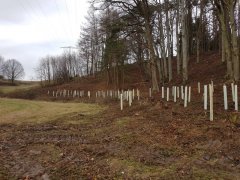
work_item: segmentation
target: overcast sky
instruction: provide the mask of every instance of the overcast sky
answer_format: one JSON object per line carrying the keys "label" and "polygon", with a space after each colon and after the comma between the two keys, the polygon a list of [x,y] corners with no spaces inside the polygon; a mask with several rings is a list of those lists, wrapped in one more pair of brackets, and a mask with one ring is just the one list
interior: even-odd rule
{"label": "overcast sky", "polygon": [[75,46],[79,37],[80,29],[81,25],[83,25],[89,7],[88,0],[0,0],[0,54],[6,59],[14,58],[22,63],[26,74],[25,79],[30,80],[35,79],[34,69],[37,65],[40,58],[49,55],[54,55],[59,54],[64,51],[59,47],[71,46]]}

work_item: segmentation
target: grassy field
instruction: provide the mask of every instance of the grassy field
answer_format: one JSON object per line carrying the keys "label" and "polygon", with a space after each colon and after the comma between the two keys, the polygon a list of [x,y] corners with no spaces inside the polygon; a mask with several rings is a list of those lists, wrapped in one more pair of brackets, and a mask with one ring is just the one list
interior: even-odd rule
{"label": "grassy field", "polygon": [[73,114],[73,116],[76,115],[80,114],[84,115],[89,114],[95,114],[101,111],[104,108],[97,105],[88,104],[72,103],[57,103],[53,102],[33,101],[16,99],[12,99],[0,98],[0,124],[11,123],[15,124],[30,123],[41,123],[49,121],[52,121],[56,119],[62,118],[66,115]]}
{"label": "grassy field", "polygon": [[37,83],[24,83],[26,84],[21,84],[14,86],[7,86],[9,85],[0,86],[0,93],[1,93],[5,94],[14,92],[24,90],[28,90],[39,86],[39,84]]}

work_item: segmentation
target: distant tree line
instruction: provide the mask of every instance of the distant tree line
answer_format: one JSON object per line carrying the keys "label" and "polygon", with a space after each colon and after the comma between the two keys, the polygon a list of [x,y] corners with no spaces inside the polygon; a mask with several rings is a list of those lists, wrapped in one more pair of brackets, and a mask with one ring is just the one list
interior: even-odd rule
{"label": "distant tree line", "polygon": [[[176,61],[176,74],[182,78],[183,83],[188,83],[189,56],[196,55],[195,63],[201,63],[201,57],[203,53],[211,51],[219,51],[221,54],[221,60],[226,66],[226,74],[225,78],[238,81],[240,68],[239,60],[240,50],[239,46],[240,40],[240,2],[236,0],[130,0],[92,0],[90,9],[86,18],[86,24],[82,27],[78,45],[79,49],[77,54],[70,53],[66,53],[58,57],[51,57],[43,58],[40,66],[44,67],[40,73],[43,80],[48,81],[62,82],[76,76],[89,75],[95,76],[103,74],[108,85],[114,85],[117,87],[122,87],[125,79],[126,64],[130,64],[136,62],[142,75],[151,82],[153,90],[159,91],[159,85],[169,82],[173,79],[173,61]],[[47,65],[43,65],[45,61],[51,61]],[[52,61],[56,63],[56,65],[52,65]]]}
{"label": "distant tree line", "polygon": [[23,78],[25,74],[24,71],[24,69],[21,63],[18,61],[14,59],[9,59],[5,61],[3,57],[1,55],[0,58],[0,79],[4,79],[5,78],[11,81],[12,83],[13,84],[15,80]]}
{"label": "distant tree line", "polygon": [[36,69],[38,79],[40,79],[42,84],[42,85],[59,84],[66,82],[68,82],[73,79],[82,75],[83,75],[81,62],[78,60],[77,55],[76,53],[64,52],[62,55],[58,56],[47,56],[43,58],[40,59],[39,64]]}

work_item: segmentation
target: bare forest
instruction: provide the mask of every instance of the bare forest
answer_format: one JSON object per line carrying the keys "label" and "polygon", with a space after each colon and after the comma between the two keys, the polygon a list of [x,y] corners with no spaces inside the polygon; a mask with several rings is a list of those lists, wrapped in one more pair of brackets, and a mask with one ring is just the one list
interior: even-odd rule
{"label": "bare forest", "polygon": [[76,77],[87,76],[95,76],[103,75],[107,85],[112,85],[117,88],[123,87],[125,79],[125,65],[136,63],[139,67],[139,72],[145,77],[146,81],[150,81],[154,91],[159,91],[159,85],[170,82],[176,77],[181,77],[183,83],[188,83],[189,57],[194,56],[194,62],[201,63],[201,59],[202,55],[208,52],[218,52],[221,56],[222,63],[225,64],[225,75],[221,78],[235,81],[239,81],[239,71],[240,11],[240,3],[235,0],[224,1],[222,0],[194,0],[190,1],[184,0],[155,0],[151,1],[145,0],[121,1],[103,1],[97,0],[92,1],[86,19],[86,23],[82,25],[80,37],[76,48],[72,49],[71,47],[60,56],[56,57],[49,56],[42,58],[40,63],[37,68],[38,76],[45,84],[56,83],[63,83],[72,80]]}

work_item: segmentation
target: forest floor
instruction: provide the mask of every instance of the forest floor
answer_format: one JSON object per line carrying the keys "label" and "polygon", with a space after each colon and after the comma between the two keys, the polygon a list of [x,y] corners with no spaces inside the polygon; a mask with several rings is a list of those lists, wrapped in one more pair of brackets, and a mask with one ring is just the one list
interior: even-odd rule
{"label": "forest floor", "polygon": [[[46,92],[59,89],[63,89],[92,91],[108,89],[102,79],[84,78],[80,81],[62,85],[36,89],[29,91],[14,92],[3,96],[28,99],[44,100],[49,102],[18,100],[0,99],[0,179],[114,179],[223,179],[236,180],[240,179],[240,113],[234,111],[234,105],[232,101],[229,82],[224,79],[225,66],[219,61],[219,56],[215,54],[208,54],[197,64],[190,60],[189,73],[189,83],[192,87],[192,99],[187,108],[183,108],[183,102],[180,98],[175,104],[171,96],[169,102],[160,98],[162,93],[154,94],[152,98],[148,98],[148,84],[138,74],[138,69],[126,71],[126,76],[130,77],[125,88],[139,88],[141,95],[140,101],[134,100],[130,108],[125,101],[123,111],[120,111],[119,101],[112,99],[92,98],[74,99],[70,98],[66,99],[51,97]],[[202,91],[198,95],[197,88],[197,82],[201,82],[201,86],[209,83],[212,79],[214,83],[214,122],[209,122],[209,112],[203,110]],[[228,83],[229,110],[224,112],[222,87],[223,83]],[[175,75],[174,83],[165,86],[180,85],[180,79]],[[6,112],[13,112],[14,116],[9,116]],[[49,112],[53,107],[54,111]]]}
{"label": "forest floor", "polygon": [[[31,117],[27,116],[29,120],[18,123],[14,120],[0,122],[0,179],[232,179],[240,179],[240,125],[239,114],[231,111],[223,113],[221,105],[215,108],[214,121],[210,123],[208,112],[203,111],[200,95],[196,95],[188,107],[184,109],[182,99],[178,103],[168,102],[159,98],[143,98],[139,101],[135,100],[130,108],[125,103],[121,113],[118,102],[110,99],[101,101],[101,106],[92,104],[90,109],[86,108],[86,104],[77,103],[80,100],[70,100],[80,107],[78,111],[67,112],[62,116],[57,116],[53,118],[36,123],[39,117],[39,111],[44,113],[44,106],[36,111],[32,110]],[[37,101],[31,101],[27,104],[24,99],[23,106],[27,109],[33,109],[32,102],[36,107]],[[62,100],[57,100],[59,104],[65,104],[70,108],[72,107]],[[4,107],[8,106],[7,99],[4,99]],[[50,101],[47,107],[55,106]],[[216,92],[215,99],[219,99]],[[215,105],[221,103],[216,101]],[[230,109],[234,105],[230,104]]]}

